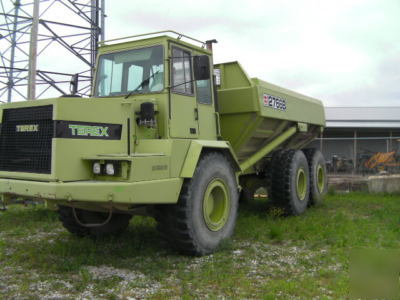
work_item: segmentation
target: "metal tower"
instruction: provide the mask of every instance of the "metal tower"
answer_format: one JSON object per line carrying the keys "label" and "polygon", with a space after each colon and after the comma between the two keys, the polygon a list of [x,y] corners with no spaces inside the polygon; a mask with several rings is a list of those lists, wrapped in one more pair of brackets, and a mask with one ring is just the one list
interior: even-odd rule
{"label": "metal tower", "polygon": [[79,74],[79,83],[78,94],[87,96],[90,92],[91,83],[97,51],[98,40],[104,40],[104,0],[0,0],[0,101],[5,102],[48,97],[56,97],[62,95],[69,94],[69,84],[72,75]]}

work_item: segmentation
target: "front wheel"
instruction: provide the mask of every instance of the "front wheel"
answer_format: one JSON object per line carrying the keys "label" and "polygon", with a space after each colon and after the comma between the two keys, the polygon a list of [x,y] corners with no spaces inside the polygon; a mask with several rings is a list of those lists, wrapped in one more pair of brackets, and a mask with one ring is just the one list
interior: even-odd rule
{"label": "front wheel", "polygon": [[224,155],[212,152],[204,155],[199,162],[192,179],[185,179],[177,205],[168,205],[160,206],[156,215],[158,223],[158,228],[162,235],[176,248],[181,252],[192,255],[205,255],[214,252],[221,244],[226,239],[232,236],[235,227],[238,205],[238,194],[237,185],[234,172],[230,164]]}

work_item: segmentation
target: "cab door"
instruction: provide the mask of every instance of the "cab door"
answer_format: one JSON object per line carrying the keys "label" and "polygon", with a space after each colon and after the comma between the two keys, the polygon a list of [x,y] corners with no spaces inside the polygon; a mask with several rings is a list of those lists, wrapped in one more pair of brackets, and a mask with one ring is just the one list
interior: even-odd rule
{"label": "cab door", "polygon": [[170,86],[170,136],[177,138],[197,138],[199,134],[198,118],[199,118],[197,103],[195,95],[193,77],[192,55],[190,50],[171,44],[170,50],[171,64],[170,76],[171,80]]}
{"label": "cab door", "polygon": [[[217,140],[217,118],[220,118],[216,112],[214,103],[213,99],[214,97],[212,83],[212,69],[210,63],[212,58],[208,57],[208,67],[209,73],[207,77],[202,79],[196,78],[196,75],[195,76],[196,96],[198,105],[199,119],[199,129],[201,134],[199,137],[200,139],[213,140]],[[196,74],[196,63],[195,61],[194,72]]]}

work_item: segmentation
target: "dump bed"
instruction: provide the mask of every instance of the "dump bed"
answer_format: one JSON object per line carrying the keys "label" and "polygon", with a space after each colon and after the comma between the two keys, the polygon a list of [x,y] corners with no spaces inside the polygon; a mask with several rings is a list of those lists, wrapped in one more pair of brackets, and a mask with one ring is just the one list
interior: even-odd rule
{"label": "dump bed", "polygon": [[277,86],[255,78],[250,79],[238,62],[223,63],[214,66],[217,78],[219,109],[221,124],[221,136],[230,142],[240,161],[244,161],[265,146],[273,141],[289,128],[296,126],[297,132],[278,147],[285,148],[299,149],[304,147],[320,133],[325,125],[324,108],[321,101],[300,94]]}

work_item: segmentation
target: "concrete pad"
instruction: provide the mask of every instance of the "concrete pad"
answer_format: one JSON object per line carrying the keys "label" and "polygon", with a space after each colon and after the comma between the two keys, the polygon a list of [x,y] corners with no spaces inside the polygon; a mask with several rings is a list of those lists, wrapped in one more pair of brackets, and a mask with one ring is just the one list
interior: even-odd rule
{"label": "concrete pad", "polygon": [[367,192],[368,190],[368,178],[364,176],[359,175],[347,174],[329,174],[328,177],[328,189],[332,189],[338,192],[364,191]]}
{"label": "concrete pad", "polygon": [[368,189],[370,193],[387,193],[392,194],[396,193],[400,194],[400,175],[381,175],[377,176],[372,176],[368,177]]}

